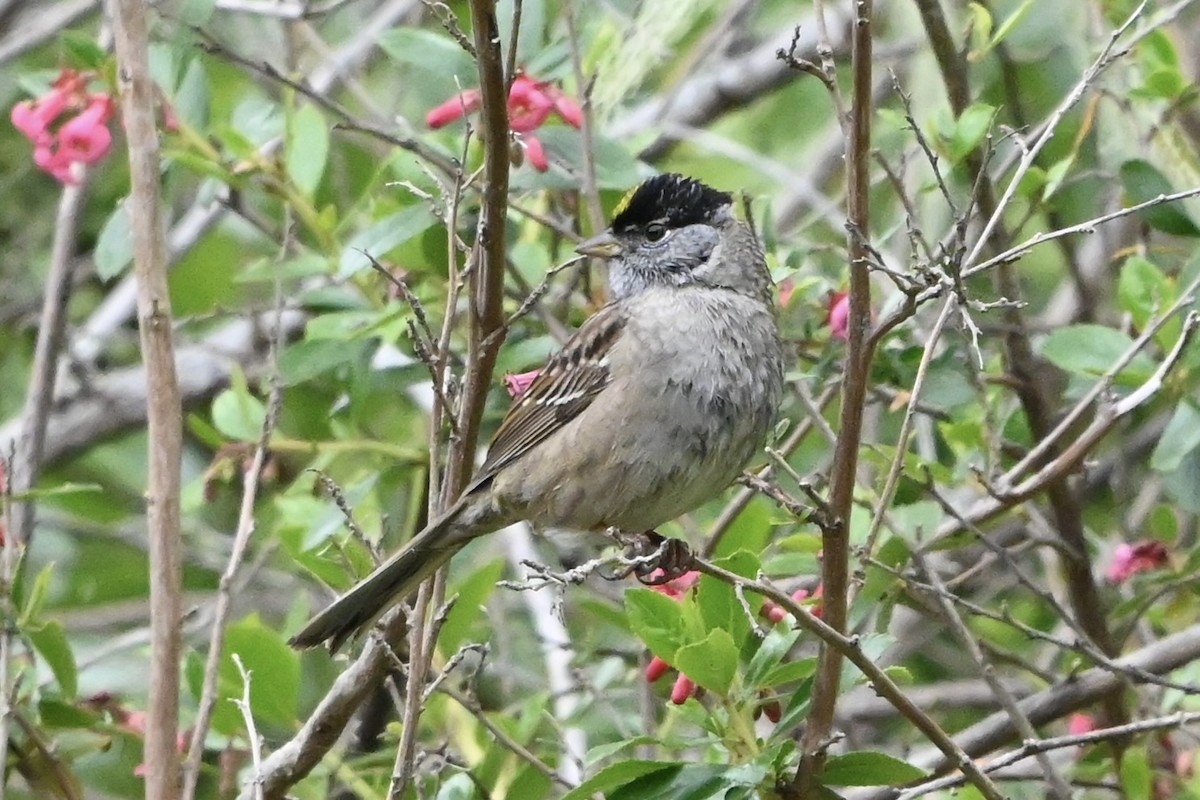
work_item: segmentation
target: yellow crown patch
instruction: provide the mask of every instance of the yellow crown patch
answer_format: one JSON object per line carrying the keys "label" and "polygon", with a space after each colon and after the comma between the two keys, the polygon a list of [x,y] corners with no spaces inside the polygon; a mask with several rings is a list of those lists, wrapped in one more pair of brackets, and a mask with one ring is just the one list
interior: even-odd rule
{"label": "yellow crown patch", "polygon": [[645,182],[636,185],[627,191],[615,207],[612,216],[616,217],[625,212],[633,198]]}

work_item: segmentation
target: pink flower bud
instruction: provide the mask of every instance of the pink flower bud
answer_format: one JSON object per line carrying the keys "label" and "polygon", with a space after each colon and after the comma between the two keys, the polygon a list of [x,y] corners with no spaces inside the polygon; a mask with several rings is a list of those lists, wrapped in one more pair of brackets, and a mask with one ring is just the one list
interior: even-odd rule
{"label": "pink flower bud", "polygon": [[676,705],[681,705],[695,692],[695,683],[684,675],[680,673],[672,689],[670,697],[671,702]]}
{"label": "pink flower bud", "polygon": [[832,293],[829,302],[826,323],[830,329],[832,337],[844,341],[848,340],[849,308],[849,297],[848,292],[841,291]]}
{"label": "pink flower bud", "polygon": [[1091,715],[1084,713],[1075,713],[1069,719],[1068,724],[1068,728],[1070,735],[1075,736],[1086,734],[1096,730],[1099,728],[1095,720]]}
{"label": "pink flower bud", "polygon": [[645,680],[649,683],[653,683],[660,679],[671,667],[659,657],[653,656],[645,670]]}

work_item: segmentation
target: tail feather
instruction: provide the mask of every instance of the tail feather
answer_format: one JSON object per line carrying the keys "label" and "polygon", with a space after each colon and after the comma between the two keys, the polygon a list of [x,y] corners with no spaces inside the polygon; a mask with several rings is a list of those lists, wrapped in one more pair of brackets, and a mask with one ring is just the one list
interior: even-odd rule
{"label": "tail feather", "polygon": [[288,643],[295,648],[312,648],[328,640],[330,652],[336,652],[345,641],[374,623],[387,608],[415,593],[420,584],[431,575],[474,537],[465,533],[458,525],[458,514],[450,513],[420,533],[368,576],[314,617]]}

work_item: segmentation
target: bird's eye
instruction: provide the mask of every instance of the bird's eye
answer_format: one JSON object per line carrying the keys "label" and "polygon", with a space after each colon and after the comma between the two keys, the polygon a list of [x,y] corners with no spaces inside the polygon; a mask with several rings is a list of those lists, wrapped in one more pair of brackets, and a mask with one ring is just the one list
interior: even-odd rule
{"label": "bird's eye", "polygon": [[667,230],[664,224],[655,222],[646,226],[645,231],[645,237],[648,242],[654,243],[663,240],[667,234]]}

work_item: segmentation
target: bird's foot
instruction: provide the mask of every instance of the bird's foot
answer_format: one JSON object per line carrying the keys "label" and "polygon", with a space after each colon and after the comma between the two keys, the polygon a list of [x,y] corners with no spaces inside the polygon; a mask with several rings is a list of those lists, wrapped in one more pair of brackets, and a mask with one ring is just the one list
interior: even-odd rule
{"label": "bird's foot", "polygon": [[614,579],[622,579],[632,574],[645,586],[659,586],[677,579],[690,571],[693,563],[693,556],[689,547],[683,540],[664,537],[652,529],[627,538],[623,537],[617,539],[625,546],[625,559],[630,565],[614,574]]}

